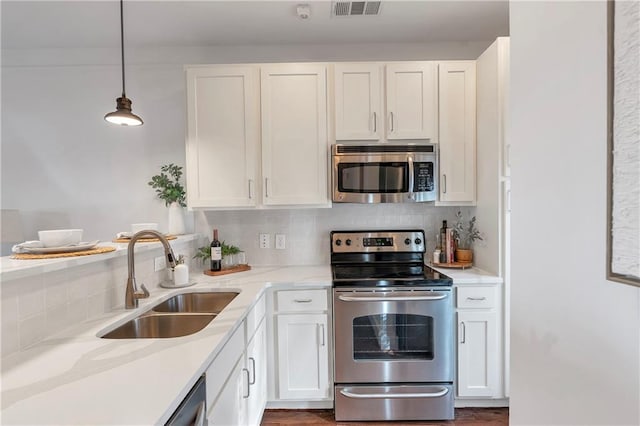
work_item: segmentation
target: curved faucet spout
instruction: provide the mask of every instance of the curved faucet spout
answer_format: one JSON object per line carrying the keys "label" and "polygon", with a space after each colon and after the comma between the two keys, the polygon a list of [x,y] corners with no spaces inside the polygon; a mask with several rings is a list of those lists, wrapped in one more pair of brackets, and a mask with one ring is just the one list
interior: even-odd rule
{"label": "curved faucet spout", "polygon": [[163,246],[168,266],[172,268],[176,267],[175,255],[167,239],[159,232],[152,230],[142,230],[133,235],[128,245],[128,275],[126,287],[125,302],[125,308],[130,309],[137,308],[139,304],[138,300],[142,298],[147,298],[150,294],[144,285],[141,283],[141,290],[139,290],[136,283],[135,274],[134,249],[135,244],[140,238],[147,237],[157,238]]}

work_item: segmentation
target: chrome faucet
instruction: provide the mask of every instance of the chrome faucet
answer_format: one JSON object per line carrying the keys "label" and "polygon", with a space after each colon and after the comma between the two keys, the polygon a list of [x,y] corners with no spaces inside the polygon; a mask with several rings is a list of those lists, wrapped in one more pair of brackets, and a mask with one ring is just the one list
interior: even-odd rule
{"label": "chrome faucet", "polygon": [[141,284],[141,290],[138,290],[135,277],[134,250],[135,243],[141,238],[146,237],[158,238],[163,246],[168,265],[172,268],[175,268],[176,264],[174,253],[166,238],[159,232],[152,230],[142,230],[133,235],[128,245],[128,277],[126,286],[125,303],[125,309],[132,309],[137,308],[139,304],[138,299],[148,298],[150,294],[144,285],[145,284]]}

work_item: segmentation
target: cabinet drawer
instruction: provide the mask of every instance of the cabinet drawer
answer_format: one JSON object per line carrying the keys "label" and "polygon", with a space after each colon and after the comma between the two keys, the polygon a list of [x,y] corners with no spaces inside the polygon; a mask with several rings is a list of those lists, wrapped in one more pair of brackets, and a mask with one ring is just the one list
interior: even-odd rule
{"label": "cabinet drawer", "polygon": [[246,319],[247,335],[247,341],[251,340],[256,331],[265,315],[266,308],[265,298],[263,294],[248,314]]}
{"label": "cabinet drawer", "polygon": [[301,290],[279,291],[276,294],[276,306],[278,312],[298,312],[321,311],[327,310],[327,291],[323,289],[318,289],[316,290]]}
{"label": "cabinet drawer", "polygon": [[457,308],[493,308],[496,306],[495,287],[457,287]]}

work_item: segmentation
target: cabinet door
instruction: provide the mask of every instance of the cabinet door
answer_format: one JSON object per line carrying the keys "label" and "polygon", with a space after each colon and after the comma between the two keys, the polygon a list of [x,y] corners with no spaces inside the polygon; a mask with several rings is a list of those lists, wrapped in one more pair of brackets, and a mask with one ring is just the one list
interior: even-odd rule
{"label": "cabinet door", "polygon": [[476,196],[476,115],[475,111],[476,95],[475,62],[471,61],[439,63],[439,103],[440,185],[440,201],[463,202],[475,202]]}
{"label": "cabinet door", "polygon": [[261,68],[262,136],[263,205],[320,205],[329,203],[328,172],[328,156],[326,70],[326,66],[313,64],[267,65]]}
{"label": "cabinet door", "polygon": [[258,72],[257,68],[248,66],[236,66],[232,67],[195,67],[186,69],[187,87],[187,107],[188,125],[186,147],[186,172],[188,203],[190,207],[200,208],[213,207],[247,207],[256,205],[256,176],[259,140],[259,109]]}
{"label": "cabinet door", "polygon": [[306,314],[286,315],[277,315],[278,367],[279,399],[321,399],[329,397],[329,371],[328,364],[329,354],[328,350],[327,319],[327,314]]}
{"label": "cabinet door", "polygon": [[499,350],[497,338],[497,317],[495,311],[472,312],[458,311],[458,380],[457,384],[458,396],[463,397],[498,397],[499,371]]}
{"label": "cabinet door", "polygon": [[391,140],[396,139],[429,139],[433,142],[437,142],[437,104],[438,100],[437,93],[437,65],[433,62],[409,62],[407,63],[389,64],[386,68],[386,92],[387,138]]}
{"label": "cabinet door", "polygon": [[248,425],[260,425],[263,413],[266,405],[267,395],[267,352],[266,329],[266,320],[263,320],[247,348],[247,367],[250,379],[249,396],[247,403],[248,407]]}
{"label": "cabinet door", "polygon": [[335,72],[335,112],[336,140],[379,140],[384,120],[381,107],[381,97],[380,64],[336,64],[334,68]]}
{"label": "cabinet door", "polygon": [[208,415],[208,422],[210,426],[229,425],[243,425],[247,424],[247,418],[246,414],[247,410],[247,399],[249,391],[247,387],[249,372],[244,366],[244,360],[242,356],[237,361],[231,373],[227,382],[209,410]]}

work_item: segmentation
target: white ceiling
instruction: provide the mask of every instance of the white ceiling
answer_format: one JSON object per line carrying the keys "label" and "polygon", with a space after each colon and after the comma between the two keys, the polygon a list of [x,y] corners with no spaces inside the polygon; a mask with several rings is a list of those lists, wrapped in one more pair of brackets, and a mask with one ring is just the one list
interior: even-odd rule
{"label": "white ceiling", "polygon": [[[499,36],[508,35],[508,1],[415,1],[383,0],[379,16],[331,17],[332,1],[142,1],[126,0],[124,4],[125,30],[125,42],[128,47],[236,45],[274,44],[403,43],[490,41]],[[94,47],[119,47],[119,2],[114,0],[106,1],[77,0],[63,1],[3,1],[1,3],[2,47],[13,49],[29,48]],[[307,20],[298,19],[295,6],[301,3],[310,4],[312,16]]]}

